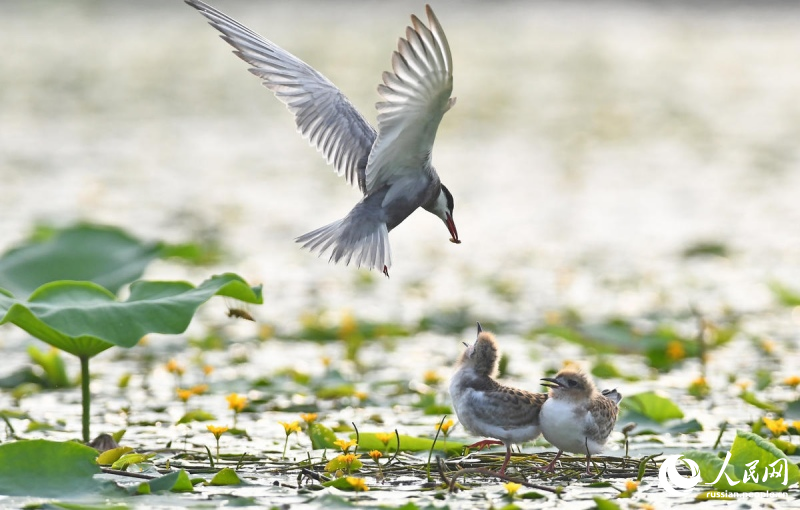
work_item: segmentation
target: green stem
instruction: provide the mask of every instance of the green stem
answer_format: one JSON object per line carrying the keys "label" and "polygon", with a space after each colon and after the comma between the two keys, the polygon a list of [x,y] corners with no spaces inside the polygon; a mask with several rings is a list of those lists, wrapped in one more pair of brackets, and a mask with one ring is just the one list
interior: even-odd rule
{"label": "green stem", "polygon": [[441,420],[438,427],[437,426],[437,431],[432,444],[429,452],[426,470],[427,478],[429,482],[431,481],[430,468],[430,462],[435,445],[441,431],[441,428],[444,422],[448,415],[444,415]]}
{"label": "green stem", "polygon": [[90,443],[90,388],[89,357],[84,355],[79,357],[81,366],[82,409],[82,427],[83,443]]}

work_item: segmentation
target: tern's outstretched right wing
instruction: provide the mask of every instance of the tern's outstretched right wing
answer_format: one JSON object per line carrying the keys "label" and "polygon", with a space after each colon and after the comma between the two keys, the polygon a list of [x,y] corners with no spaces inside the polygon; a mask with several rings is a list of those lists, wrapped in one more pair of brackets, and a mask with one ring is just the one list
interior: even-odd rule
{"label": "tern's outstretched right wing", "polygon": [[221,37],[233,47],[237,56],[251,65],[250,72],[263,79],[263,84],[275,93],[276,97],[283,102],[294,115],[298,131],[323,154],[329,164],[333,164],[337,173],[345,176],[350,184],[358,183],[360,190],[365,191],[365,169],[368,157],[377,133],[335,85],[309,65],[218,10],[199,0],[184,0],[209,20],[210,25],[222,33]]}
{"label": "tern's outstretched right wing", "polygon": [[412,16],[412,27],[407,27],[406,36],[398,41],[398,50],[393,53],[392,64],[393,72],[385,72],[378,90],[384,101],[377,103],[379,135],[370,155],[366,175],[367,189],[369,193],[395,181],[420,172],[434,172],[430,164],[432,148],[438,127],[443,116],[455,103],[455,98],[450,98],[453,87],[453,65],[450,49],[444,32],[430,6],[426,6],[428,27],[417,16]]}

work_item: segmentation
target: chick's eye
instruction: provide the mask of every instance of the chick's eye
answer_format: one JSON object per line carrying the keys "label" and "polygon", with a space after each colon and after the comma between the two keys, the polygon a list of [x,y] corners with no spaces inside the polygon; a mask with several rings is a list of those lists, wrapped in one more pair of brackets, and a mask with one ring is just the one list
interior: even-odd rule
{"label": "chick's eye", "polygon": [[569,380],[568,382],[568,386],[571,387],[576,387],[577,385],[577,381],[573,380]]}

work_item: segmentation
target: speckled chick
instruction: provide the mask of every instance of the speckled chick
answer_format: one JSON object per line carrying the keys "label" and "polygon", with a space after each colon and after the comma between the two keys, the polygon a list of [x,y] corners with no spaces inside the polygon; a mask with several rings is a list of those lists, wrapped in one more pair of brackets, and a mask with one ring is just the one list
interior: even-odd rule
{"label": "speckled chick", "polygon": [[623,396],[614,389],[599,392],[589,377],[581,371],[566,367],[553,378],[543,378],[543,385],[550,387],[549,397],[542,407],[540,417],[541,430],[546,440],[560,450],[544,471],[553,471],[556,463],[564,451],[586,454],[586,474],[590,473],[589,469],[591,455],[601,452],[616,422],[619,409],[618,404]]}
{"label": "speckled chick", "polygon": [[540,410],[547,397],[546,393],[534,393],[502,385],[496,381],[499,360],[497,342],[491,333],[483,332],[479,322],[477,340],[465,350],[458,359],[456,370],[450,382],[450,394],[457,417],[466,430],[477,435],[495,438],[500,441],[484,440],[469,447],[482,447],[491,444],[504,444],[506,448],[506,456],[499,473],[504,474],[511,457],[511,446],[535,439],[540,434],[539,421]]}

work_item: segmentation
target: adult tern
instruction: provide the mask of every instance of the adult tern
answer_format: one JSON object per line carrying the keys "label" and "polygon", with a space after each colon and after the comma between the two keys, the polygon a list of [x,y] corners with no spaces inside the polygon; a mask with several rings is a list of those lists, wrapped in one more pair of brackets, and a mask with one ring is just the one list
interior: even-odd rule
{"label": "adult tern", "polygon": [[384,72],[377,90],[384,100],[376,103],[378,130],[373,128],[334,84],[303,61],[221,12],[199,0],[184,0],[197,9],[235,50],[234,54],[252,66],[249,71],[263,80],[263,84],[294,114],[298,130],[352,186],[357,184],[364,197],[344,218],[298,237],[296,241],[319,255],[330,252],[330,261],[382,269],[386,277],[392,261],[388,233],[420,207],[437,216],[446,224],[452,243],[460,243],[453,217],[454,202],[452,194],[442,183],[431,162],[431,153],[437,129],[443,116],[454,104],[451,52],[443,29],[430,6],[426,4],[427,26],[416,16],[411,15],[411,22],[392,57],[392,72]]}

